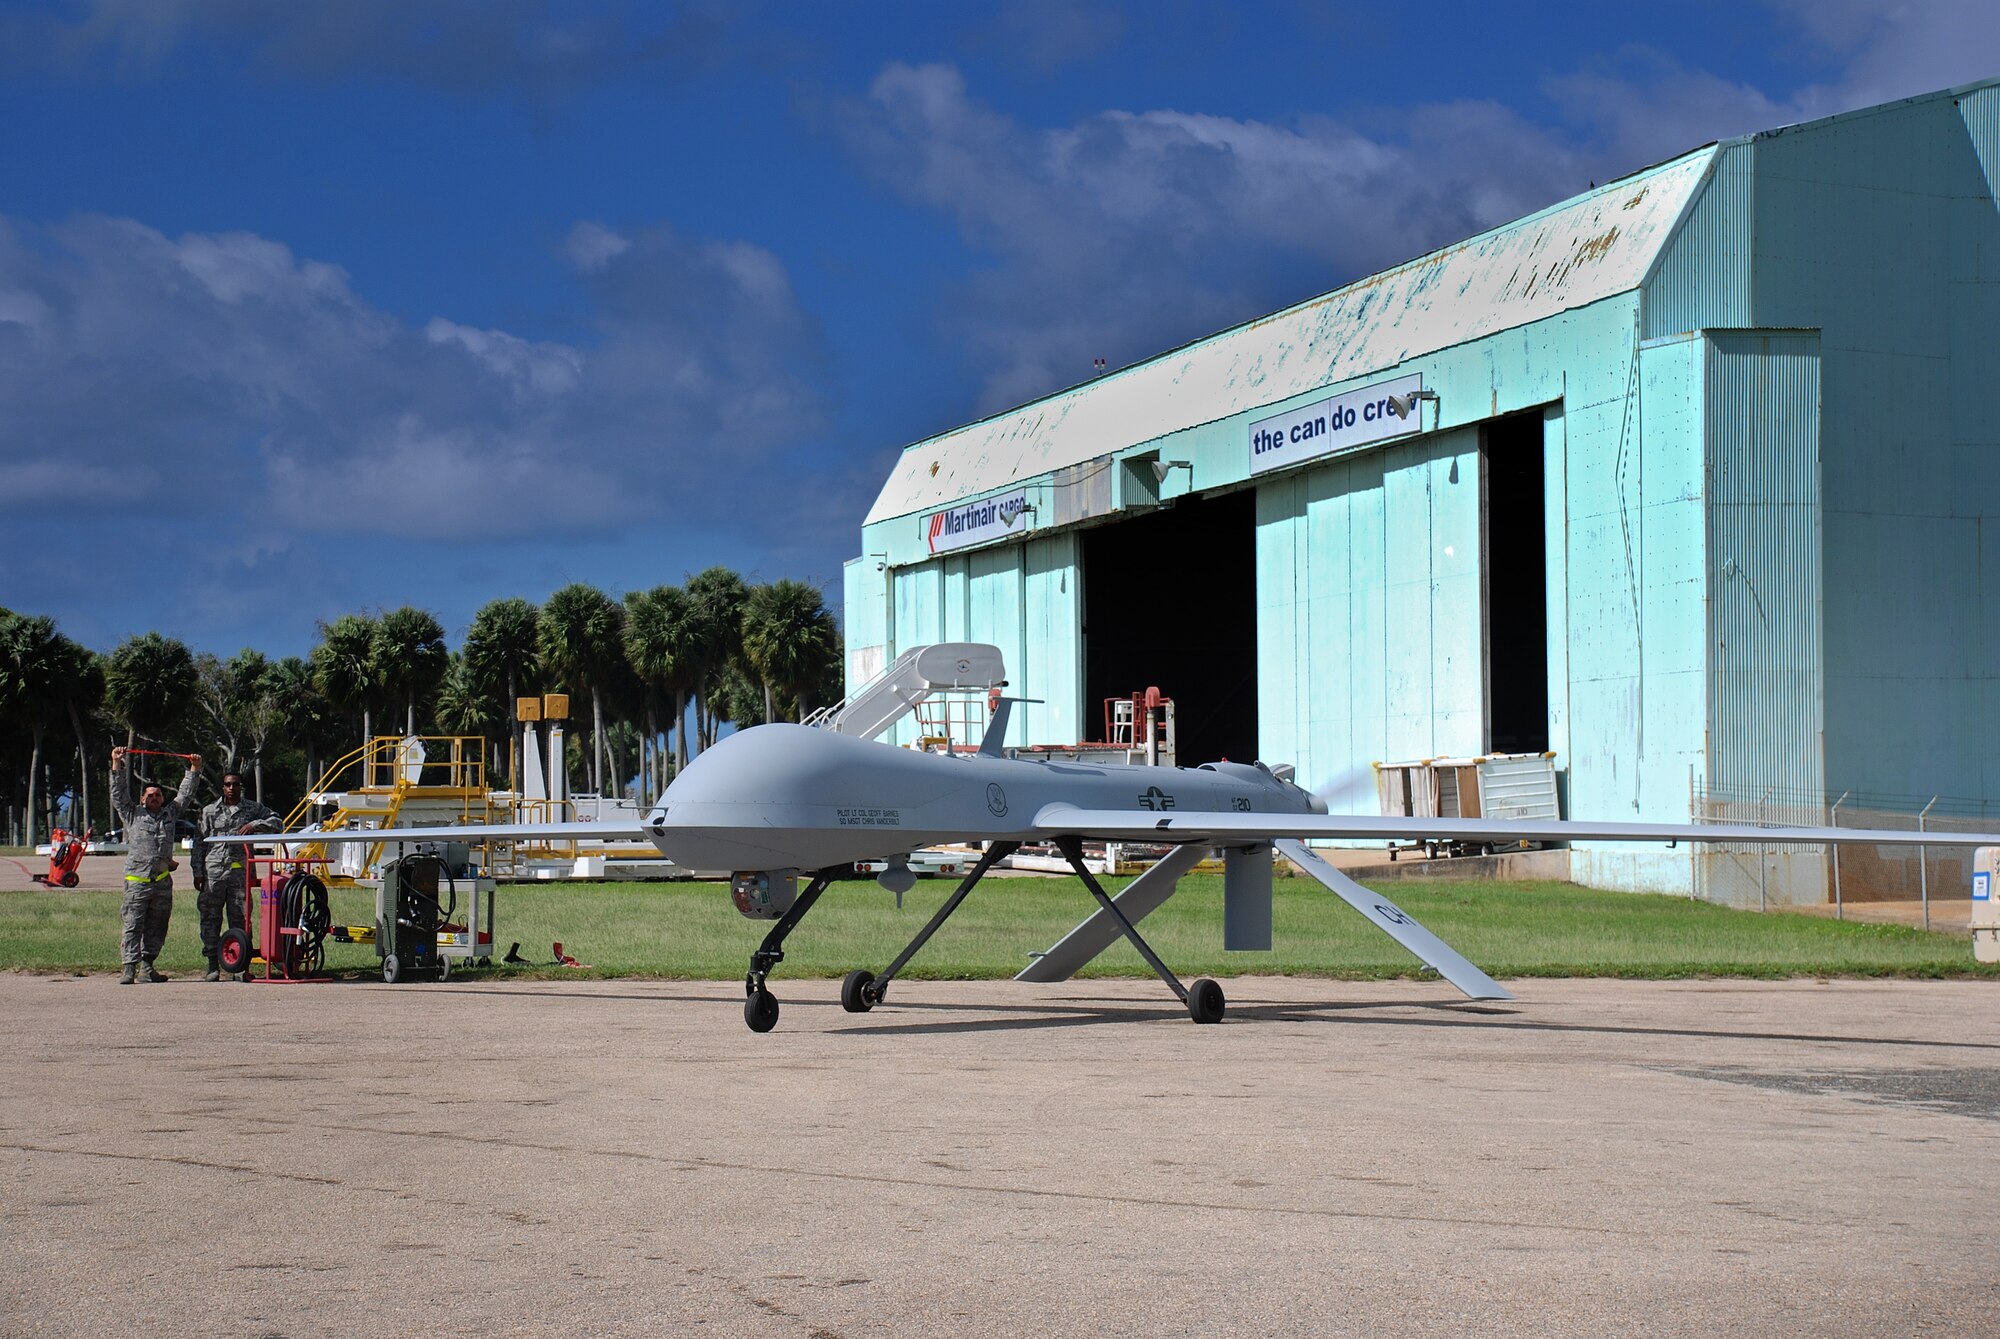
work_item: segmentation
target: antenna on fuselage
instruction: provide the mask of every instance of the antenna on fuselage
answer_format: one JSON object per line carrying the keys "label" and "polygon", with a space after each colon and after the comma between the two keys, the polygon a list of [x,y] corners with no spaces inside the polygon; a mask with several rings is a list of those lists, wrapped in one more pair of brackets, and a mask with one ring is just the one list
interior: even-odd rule
{"label": "antenna on fuselage", "polygon": [[989,724],[977,752],[979,756],[1001,757],[1005,737],[1009,723],[1012,705],[1016,703],[1038,703],[1045,700],[1005,696],[995,693],[989,699]]}

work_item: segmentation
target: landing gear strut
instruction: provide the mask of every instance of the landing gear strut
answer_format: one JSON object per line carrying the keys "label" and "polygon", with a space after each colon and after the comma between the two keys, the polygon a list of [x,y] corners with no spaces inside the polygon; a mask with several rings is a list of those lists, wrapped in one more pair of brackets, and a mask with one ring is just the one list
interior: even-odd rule
{"label": "landing gear strut", "polygon": [[1186,1006],[1193,1021],[1201,1025],[1221,1022],[1227,1004],[1220,984],[1209,978],[1199,978],[1189,986],[1184,985],[1149,946],[1123,912],[1105,892],[1088,869],[1083,859],[1081,838],[1070,836],[1056,839],[1055,844],[1102,909],[1114,918],[1126,937],[1164,983],[1168,985]]}
{"label": "landing gear strut", "polygon": [[814,877],[789,910],[777,921],[760,946],[751,956],[746,982],[745,1022],[753,1032],[764,1033],[775,1027],[779,1014],[779,1003],[766,986],[767,975],[784,959],[782,946],[786,938],[820,897],[830,881],[829,874],[821,873]]}
{"label": "landing gear strut", "polygon": [[1012,854],[1019,846],[1020,842],[1002,841],[993,844],[961,882],[959,886],[910,943],[879,976],[864,970],[851,971],[842,982],[841,998],[842,1006],[849,1013],[866,1013],[884,999],[888,985],[954,912],[981,878],[1000,860]]}

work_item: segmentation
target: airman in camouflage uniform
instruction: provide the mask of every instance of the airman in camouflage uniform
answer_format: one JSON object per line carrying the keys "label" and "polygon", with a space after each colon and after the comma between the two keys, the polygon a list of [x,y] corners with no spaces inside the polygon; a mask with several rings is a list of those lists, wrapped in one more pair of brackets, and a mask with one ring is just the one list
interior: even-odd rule
{"label": "airman in camouflage uniform", "polygon": [[140,803],[135,806],[130,791],[125,749],[115,747],[112,754],[111,792],[113,805],[123,826],[129,851],[125,867],[121,984],[132,984],[136,979],[155,984],[167,980],[154,965],[165,940],[172,908],[172,872],[178,865],[172,854],[177,823],[183,808],[192,800],[199,777],[200,759],[193,759],[173,801],[166,800],[163,788],[153,782],[145,785]]}
{"label": "airman in camouflage uniform", "polygon": [[240,930],[244,928],[245,863],[248,848],[238,845],[207,845],[206,839],[219,836],[277,832],[282,826],[277,814],[261,803],[243,796],[241,774],[233,771],[223,774],[221,798],[203,808],[194,841],[193,863],[203,950],[207,960],[206,982],[220,980],[219,939],[225,911],[230,929]]}

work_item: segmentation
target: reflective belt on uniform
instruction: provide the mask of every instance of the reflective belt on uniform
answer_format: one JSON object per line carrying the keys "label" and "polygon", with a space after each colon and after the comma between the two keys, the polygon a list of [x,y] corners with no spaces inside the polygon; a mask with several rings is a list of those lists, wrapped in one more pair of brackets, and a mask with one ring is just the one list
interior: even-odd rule
{"label": "reflective belt on uniform", "polygon": [[125,880],[129,883],[149,883],[161,876],[154,875],[145,875],[125,874]]}
{"label": "reflective belt on uniform", "polygon": [[243,866],[242,862],[231,862],[228,867],[231,870],[241,870]]}

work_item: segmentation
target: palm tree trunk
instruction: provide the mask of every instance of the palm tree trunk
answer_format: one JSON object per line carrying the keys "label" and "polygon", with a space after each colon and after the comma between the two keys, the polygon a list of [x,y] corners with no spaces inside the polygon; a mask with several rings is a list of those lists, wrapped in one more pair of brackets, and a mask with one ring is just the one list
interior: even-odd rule
{"label": "palm tree trunk", "polygon": [[594,789],[601,797],[604,793],[603,756],[603,722],[600,692],[594,684],[592,690],[593,725],[592,730],[592,760]]}
{"label": "palm tree trunk", "polygon": [[91,826],[90,794],[88,780],[90,772],[87,743],[79,714],[73,698],[66,703],[77,740],[79,751],[79,795],[82,805],[84,827],[87,832]]}
{"label": "palm tree trunk", "polygon": [[415,735],[414,722],[414,697],[413,692],[406,699],[406,737]]}
{"label": "palm tree trunk", "polygon": [[36,724],[32,729],[32,749],[26,797],[26,815],[27,831],[25,844],[31,850],[35,843],[36,801],[41,756],[45,730],[42,725]]}
{"label": "palm tree trunk", "polygon": [[516,719],[517,699],[516,673],[510,662],[507,674],[508,697],[503,712],[503,721],[509,722],[510,742],[508,750],[509,765],[508,788],[518,792],[519,786],[516,752],[511,740],[519,738],[522,732],[520,722]]}
{"label": "palm tree trunk", "polygon": [[763,680],[762,685],[764,708],[764,724],[773,723],[775,719],[773,693],[772,686],[768,680]]}
{"label": "palm tree trunk", "polygon": [[688,760],[686,732],[686,696],[683,689],[676,687],[674,694],[675,708],[673,727],[675,746],[675,762],[677,771],[686,767]]}
{"label": "palm tree trunk", "polygon": [[656,788],[658,751],[657,711],[650,705],[646,708],[646,734],[643,742],[641,774],[643,778],[639,800],[642,808],[650,808],[653,798],[658,792]]}

